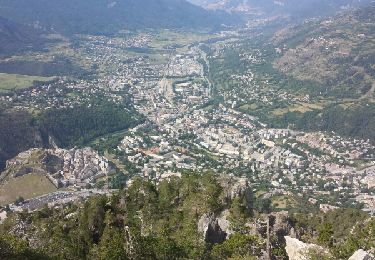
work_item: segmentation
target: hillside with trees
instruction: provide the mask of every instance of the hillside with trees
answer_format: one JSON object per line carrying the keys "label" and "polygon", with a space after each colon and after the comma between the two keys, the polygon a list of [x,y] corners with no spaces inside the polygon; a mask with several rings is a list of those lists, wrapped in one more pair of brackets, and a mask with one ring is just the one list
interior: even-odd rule
{"label": "hillside with trees", "polygon": [[25,26],[9,20],[4,18],[0,16],[0,58],[11,55],[19,53],[26,51],[35,50],[42,50],[46,42],[46,39],[43,39],[38,31],[28,26]]}
{"label": "hillside with trees", "polygon": [[130,128],[143,121],[143,118],[134,111],[126,107],[109,102],[103,101],[99,103],[94,103],[89,107],[85,105],[73,108],[50,109],[38,114],[31,114],[25,111],[1,110],[0,115],[1,122],[8,122],[0,125],[0,169],[4,168],[6,160],[10,159],[22,151],[32,148],[39,147],[50,147],[52,139],[60,148],[70,148],[76,146],[82,146],[99,136]]}
{"label": "hillside with trees", "polygon": [[346,259],[355,251],[360,248],[368,250],[374,245],[373,235],[375,220],[364,213],[353,209],[342,209],[323,213],[315,212],[316,214],[272,212],[255,207],[263,203],[261,199],[253,194],[250,186],[235,178],[215,175],[211,173],[200,174],[194,173],[185,173],[181,178],[171,177],[156,184],[141,178],[135,178],[127,189],[118,192],[109,197],[103,196],[94,197],[83,203],[73,203],[53,208],[45,207],[33,213],[12,213],[0,227],[1,232],[0,241],[1,248],[0,257],[7,259],[257,259],[267,254],[267,218],[270,226],[269,240],[272,259],[286,259],[284,235],[293,234],[306,242],[315,243],[324,247],[333,259]]}
{"label": "hillside with trees", "polygon": [[186,1],[162,0],[155,1],[145,0],[124,0],[116,1],[94,0],[81,0],[77,1],[69,0],[65,1],[53,0],[19,0],[15,1],[9,0],[0,0],[0,15],[22,24],[31,25],[36,24],[41,30],[53,32],[59,32],[67,35],[81,33],[98,35],[115,33],[120,30],[125,29],[160,28],[213,28],[222,24],[234,25],[241,21],[238,17],[222,12],[212,12],[191,4]]}
{"label": "hillside with trees", "polygon": [[347,12],[322,20],[312,21],[296,26],[278,31],[272,39],[272,43],[277,49],[279,53],[273,62],[273,67],[282,75],[300,83],[295,85],[291,84],[285,87],[297,90],[304,90],[316,99],[325,104],[321,109],[316,109],[302,113],[297,111],[290,111],[279,118],[269,123],[282,126],[294,125],[299,129],[333,131],[346,136],[375,140],[374,132],[375,122],[374,110],[375,112],[375,70],[374,66],[375,52],[375,26],[375,5],[371,3],[368,7]]}

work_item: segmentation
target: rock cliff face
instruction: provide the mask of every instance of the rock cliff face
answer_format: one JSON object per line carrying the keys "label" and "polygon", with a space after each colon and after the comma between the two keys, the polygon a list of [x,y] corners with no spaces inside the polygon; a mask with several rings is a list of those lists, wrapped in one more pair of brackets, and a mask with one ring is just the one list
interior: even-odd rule
{"label": "rock cliff face", "polygon": [[0,171],[4,170],[5,166],[7,160],[11,159],[19,153],[33,147],[49,147],[48,142],[44,137],[42,133],[33,125],[33,121],[31,116],[27,112],[21,111],[4,111],[0,110],[0,122],[5,122],[0,124]]}
{"label": "rock cliff face", "polygon": [[226,175],[222,175],[218,180],[223,189],[226,194],[225,195],[226,199],[232,200],[235,198],[244,198],[246,205],[247,208],[250,209],[252,208],[253,198],[253,192],[247,179],[245,178],[240,178]]}
{"label": "rock cliff face", "polygon": [[287,236],[285,236],[286,246],[285,248],[288,256],[290,260],[307,260],[309,259],[308,254],[310,250],[314,250],[325,251],[324,248],[314,244],[308,244],[301,241],[297,239]]}
{"label": "rock cliff face", "polygon": [[225,210],[217,217],[212,213],[206,213],[199,219],[198,224],[198,231],[203,234],[204,240],[208,243],[214,244],[217,243],[221,243],[227,239],[233,232],[230,227],[230,223],[227,217],[229,215],[229,211]]}
{"label": "rock cliff face", "polygon": [[[323,256],[331,256],[326,249],[320,246],[313,244],[308,244],[296,239],[289,236],[285,236],[286,245],[285,249],[290,260],[308,260],[312,258],[308,255],[312,252],[316,253],[317,256],[324,258]],[[375,259],[373,255],[359,248],[348,260],[373,260]]]}
{"label": "rock cliff face", "polygon": [[[228,209],[216,214],[212,213],[207,213],[201,216],[198,223],[198,231],[203,234],[203,237],[206,242],[212,244],[216,243],[220,243],[226,240],[233,232],[231,228],[231,224],[228,218],[230,213]],[[225,175],[223,175],[218,178],[218,181],[222,187],[224,192],[225,192],[223,204],[227,201],[232,200],[238,198],[245,204],[246,208],[251,209],[253,202],[253,193],[249,183],[246,178],[241,178]]]}
{"label": "rock cliff face", "polygon": [[355,252],[354,253],[348,260],[375,260],[374,255],[371,254],[361,249],[360,249]]}
{"label": "rock cliff face", "polygon": [[278,237],[279,240],[283,240],[283,237],[288,235],[294,238],[298,238],[298,236],[292,226],[290,222],[290,218],[288,212],[286,211],[280,211],[282,212],[277,212],[273,213],[270,217],[271,223],[271,231],[274,235]]}
{"label": "rock cliff face", "polygon": [[204,214],[200,219],[198,223],[198,231],[202,233],[204,238],[205,242],[213,244],[217,243],[221,243],[226,240],[227,234],[222,228],[219,224],[219,222],[217,218],[212,214]]}

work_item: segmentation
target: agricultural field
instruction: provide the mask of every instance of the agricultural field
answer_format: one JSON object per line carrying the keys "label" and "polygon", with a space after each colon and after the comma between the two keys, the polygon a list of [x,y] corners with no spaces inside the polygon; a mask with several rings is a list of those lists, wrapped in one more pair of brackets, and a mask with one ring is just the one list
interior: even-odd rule
{"label": "agricultural field", "polygon": [[0,73],[0,93],[3,92],[8,92],[12,90],[24,89],[33,86],[34,82],[38,81],[43,82],[45,82],[50,81],[54,79],[54,77],[50,77],[30,76],[26,75],[14,74]]}
{"label": "agricultural field", "polygon": [[206,33],[200,33],[184,32],[182,33],[174,31],[168,30],[161,30],[150,44],[150,47],[157,49],[163,49],[168,47],[169,46],[176,46],[184,51],[188,50],[187,49],[186,47],[191,44],[195,42],[202,42],[212,38],[212,36]]}

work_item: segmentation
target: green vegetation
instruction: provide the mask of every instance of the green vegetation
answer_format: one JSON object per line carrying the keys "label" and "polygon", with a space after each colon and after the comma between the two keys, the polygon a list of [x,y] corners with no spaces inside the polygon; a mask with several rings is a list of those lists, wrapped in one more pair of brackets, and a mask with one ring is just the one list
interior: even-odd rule
{"label": "green vegetation", "polygon": [[239,234],[235,234],[223,243],[218,245],[215,245],[212,250],[212,255],[214,259],[240,259],[255,260],[256,258],[255,256],[260,254],[262,246],[259,242],[259,239],[255,236],[250,236]]}
{"label": "green vegetation", "polygon": [[274,39],[276,46],[286,46],[291,49],[287,50],[278,58],[273,62],[275,68],[290,76],[303,81],[312,81],[319,85],[321,94],[332,96],[339,98],[345,97],[358,98],[362,96],[367,97],[372,97],[370,92],[375,81],[372,67],[374,54],[374,28],[367,25],[374,22],[375,6],[371,5],[368,7],[338,15],[333,18],[328,22],[315,21],[294,27],[289,30],[281,30]]}
{"label": "green vegetation", "polygon": [[0,205],[5,205],[14,202],[21,197],[25,199],[33,198],[35,197],[53,192],[57,190],[56,188],[50,181],[46,176],[40,174],[32,173],[16,178],[12,178],[1,185],[0,186]]}
{"label": "green vegetation", "polygon": [[0,237],[1,258],[3,259],[20,260],[24,259],[31,260],[45,260],[49,259],[41,253],[38,253],[37,251],[30,248],[27,242],[15,236],[6,234],[1,234]]}
{"label": "green vegetation", "polygon": [[0,15],[13,21],[26,24],[32,24],[36,15],[41,26],[45,28],[53,28],[55,31],[69,35],[78,34],[112,34],[124,29],[155,28],[212,28],[220,25],[224,23],[233,25],[241,21],[237,16],[219,12],[211,12],[197,6],[193,5],[186,1],[174,1],[162,0],[158,2],[143,0],[135,2],[127,0],[123,0],[110,5],[106,1],[98,0],[93,0],[89,2],[68,0],[63,3],[56,0],[40,0],[36,1],[22,0],[17,2],[2,0],[0,3]]}
{"label": "green vegetation", "polygon": [[0,93],[3,92],[8,92],[14,90],[22,89],[26,88],[31,87],[36,83],[34,82],[47,82],[55,79],[52,77],[29,76],[25,75],[13,74],[0,73]]}
{"label": "green vegetation", "polygon": [[[303,240],[314,243],[317,243],[329,249],[336,259],[348,259],[353,253],[355,251],[361,248],[367,251],[375,242],[371,237],[370,232],[375,232],[374,226],[375,222],[375,218],[370,218],[368,214],[362,211],[354,209],[339,209],[330,211],[325,214],[321,213],[315,214],[293,214],[292,221],[297,229],[310,230],[310,232],[306,232],[302,238]],[[311,231],[316,231],[317,235],[315,238]]]}
{"label": "green vegetation", "polygon": [[375,141],[375,132],[372,130],[375,129],[375,104],[371,103],[364,103],[349,107],[350,108],[345,108],[340,105],[331,105],[322,110],[314,110],[303,113],[299,112],[287,112],[282,116],[268,120],[271,126],[280,127],[285,127],[291,125],[298,129],[305,130],[333,131],[341,135],[355,138],[368,139]]}
{"label": "green vegetation", "polygon": [[92,100],[91,104],[83,104],[77,107],[72,108],[52,109],[47,110],[36,115],[32,115],[25,111],[0,110],[0,122],[7,122],[0,125],[0,170],[4,167],[5,161],[15,156],[20,152],[33,147],[45,147],[50,145],[49,136],[53,137],[54,141],[62,147],[82,146],[101,136],[121,130],[125,130],[141,122],[143,119],[138,113],[123,105],[119,105],[105,100]]}
{"label": "green vegetation", "polygon": [[127,110],[122,106],[109,102],[103,101],[99,103],[93,103],[90,107],[83,105],[72,108],[52,109],[43,114],[39,119],[39,124],[42,130],[56,138],[62,147],[69,147],[77,145],[83,145],[92,140],[100,136],[117,131],[126,129],[133,126],[138,123],[135,113],[136,112]]}
{"label": "green vegetation", "polygon": [[[33,213],[11,213],[0,227],[0,243],[1,247],[0,258],[11,259],[208,259],[256,259],[265,252],[265,233],[259,229],[257,233],[248,225],[262,219],[259,209],[269,212],[271,201],[266,199],[248,202],[246,196],[240,196],[230,199],[223,189],[217,176],[211,173],[199,174],[188,172],[181,177],[163,181],[157,185],[142,178],[134,178],[131,186],[108,197],[104,196],[93,197],[85,202],[68,204],[61,208],[50,209],[45,207]],[[362,211],[353,209],[338,209],[324,213],[317,211],[313,214],[309,213],[291,213],[271,216],[271,241],[273,255],[285,259],[285,245],[282,238],[287,226],[293,228],[303,241],[323,245],[328,252],[308,252],[312,259],[347,259],[358,249],[370,250],[374,245],[375,220]],[[222,211],[228,212],[227,218],[234,233],[223,242],[213,244],[204,241],[202,234],[198,232],[198,222],[202,215],[209,213],[219,216]],[[34,244],[32,250],[27,242],[11,235],[15,225],[23,225],[25,234]],[[278,223],[279,229],[275,228],[274,222]]]}
{"label": "green vegetation", "polygon": [[[311,214],[307,214],[297,213],[293,215],[292,221],[296,228],[311,229],[318,231],[318,235],[317,240],[320,244],[325,245],[332,243],[333,241],[340,242],[347,239],[347,238],[351,232],[352,227],[369,219],[369,215],[361,210],[353,209],[337,209],[329,211],[325,214],[318,212],[313,215]],[[305,239],[309,240],[309,235],[307,233]]]}
{"label": "green vegetation", "polygon": [[344,258],[349,258],[352,252],[360,248],[367,250],[372,250],[375,246],[375,235],[374,237],[375,229],[375,223],[374,218],[363,222],[356,223],[354,230],[348,236],[345,241],[339,244],[335,245],[332,249],[337,257]]}
{"label": "green vegetation", "polygon": [[54,53],[53,47],[49,52],[46,52],[41,56],[48,57],[52,56],[51,61],[45,60],[28,60],[28,56],[19,56],[19,57],[0,62],[0,72],[11,74],[15,74],[35,76],[41,77],[43,83],[43,77],[51,77],[50,79],[55,76],[73,76],[80,79],[84,79],[90,76],[91,71],[86,68],[82,67],[81,68],[81,64],[75,64],[76,60],[75,61],[76,57],[62,55],[61,53]]}
{"label": "green vegetation", "polygon": [[40,133],[37,128],[36,122],[32,115],[24,111],[0,110],[0,169],[4,168],[6,160],[10,159],[16,155],[20,152],[28,149],[32,147],[40,147],[44,145],[43,139],[41,137]]}
{"label": "green vegetation", "polygon": [[31,27],[14,22],[4,18],[0,16],[0,58],[9,56],[23,52],[33,50],[42,50],[48,42],[44,39],[40,36],[40,32]]}
{"label": "green vegetation", "polygon": [[319,243],[325,246],[331,246],[333,242],[332,240],[334,232],[332,224],[328,223],[322,223],[322,224],[318,226],[318,237],[317,239]]}
{"label": "green vegetation", "polygon": [[316,248],[311,248],[307,253],[307,259],[312,260],[334,260],[337,258],[335,258],[328,252],[326,252]]}
{"label": "green vegetation", "polygon": [[[313,21],[283,30],[270,26],[264,26],[264,34],[250,39],[246,36],[239,37],[232,42],[228,40],[204,46],[210,57],[210,78],[214,87],[213,91],[215,99],[219,102],[237,100],[236,107],[241,111],[258,117],[270,127],[283,128],[287,127],[304,130],[334,131],[341,135],[350,137],[375,140],[374,131],[374,96],[375,82],[373,70],[374,44],[373,38],[374,32],[373,27],[367,25],[374,20],[375,5],[332,17],[330,22]],[[253,76],[251,83],[239,80],[232,75],[246,75],[249,70]],[[244,56],[255,53],[258,58],[256,62],[248,62]],[[286,92],[289,97],[284,99],[280,98]],[[308,95],[308,102],[302,100]],[[260,97],[267,96],[266,101]],[[279,47],[280,53],[274,50]]]}
{"label": "green vegetation", "polygon": [[206,33],[192,32],[181,31],[181,32],[173,30],[158,30],[157,33],[150,44],[151,49],[157,49],[158,51],[162,51],[166,49],[171,49],[171,47],[177,47],[177,51],[181,51],[181,50],[186,52],[189,49],[185,46],[198,42],[202,42],[207,40],[213,36]]}
{"label": "green vegetation", "polygon": [[[15,213],[8,217],[0,228],[0,232],[7,233],[17,221],[25,221],[29,223],[25,231],[38,242],[37,249],[32,250],[28,247],[22,250],[15,247],[20,240],[9,240],[9,247],[14,255],[22,254],[26,249],[52,259],[183,259],[222,259],[232,257],[251,259],[250,256],[259,256],[264,247],[263,239],[243,233],[234,235],[222,245],[214,246],[204,242],[202,234],[198,233],[198,220],[204,213],[218,213],[222,210],[230,208],[235,219],[240,215],[247,219],[251,216],[245,212],[246,206],[245,197],[238,196],[235,206],[222,189],[215,175],[208,173],[201,175],[193,173],[186,173],[181,179],[177,178],[163,181],[157,186],[141,178],[135,178],[129,188],[110,197],[100,196],[89,199],[82,207],[72,204],[65,206],[63,210],[44,208],[37,212],[31,214],[23,213]],[[1,249],[0,258],[4,257],[4,253]],[[240,230],[245,231],[245,225]]]}

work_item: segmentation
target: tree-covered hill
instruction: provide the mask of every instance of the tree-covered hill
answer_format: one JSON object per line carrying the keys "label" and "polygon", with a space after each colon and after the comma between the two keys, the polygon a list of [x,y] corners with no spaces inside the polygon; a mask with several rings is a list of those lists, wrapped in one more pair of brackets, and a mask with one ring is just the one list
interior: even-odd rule
{"label": "tree-covered hill", "polygon": [[0,110],[0,119],[2,123],[0,125],[0,169],[4,168],[6,160],[10,159],[19,153],[25,150],[36,147],[46,147],[50,146],[50,136],[59,147],[66,147],[80,146],[85,144],[97,137],[117,131],[126,129],[135,125],[144,119],[136,112],[110,102],[103,102],[94,103],[89,107],[83,105],[79,107],[55,109],[52,108],[37,115],[33,115],[25,111]]}
{"label": "tree-covered hill", "polygon": [[53,208],[45,207],[33,213],[20,212],[10,214],[0,227],[0,258],[5,259],[208,259],[264,259],[266,254],[267,228],[266,220],[269,219],[271,253],[272,259],[288,259],[285,250],[285,235],[293,235],[306,242],[320,244],[333,257],[329,258],[308,258],[312,259],[346,259],[358,249],[371,250],[374,246],[374,219],[363,212],[352,209],[340,209],[325,213],[318,212],[304,213],[269,212],[270,209],[255,206],[267,203],[252,195],[251,186],[234,177],[223,176],[206,173],[202,174],[187,172],[180,177],[170,177],[157,184],[141,178],[135,178],[129,187],[110,196],[101,196],[93,197],[83,202],[77,202]]}
{"label": "tree-covered hill", "polygon": [[208,9],[230,10],[230,11],[238,13],[244,13],[253,16],[271,17],[277,15],[289,16],[293,18],[303,18],[328,15],[347,8],[359,6],[371,2],[368,0],[363,1],[357,0],[358,1],[346,0],[287,0],[276,1],[270,0],[190,0],[190,2],[200,5]]}
{"label": "tree-covered hill", "polygon": [[19,53],[24,51],[33,50],[41,50],[43,47],[46,40],[40,36],[39,32],[28,26],[25,26],[9,20],[4,18],[0,16],[0,57]]}
{"label": "tree-covered hill", "polygon": [[32,116],[28,113],[23,111],[12,111],[0,110],[0,170],[4,169],[6,161],[19,153],[24,150],[33,147],[42,147],[46,145],[42,137],[40,132],[35,125],[35,121]]}
{"label": "tree-covered hill", "polygon": [[273,62],[273,67],[281,75],[301,83],[293,85],[286,86],[295,90],[304,90],[311,93],[315,98],[327,103],[322,109],[317,109],[304,113],[290,111],[277,120],[270,123],[276,125],[281,122],[283,126],[293,125],[300,129],[307,130],[315,130],[334,131],[342,135],[366,139],[375,140],[374,132],[375,120],[374,114],[375,90],[375,4],[370,5],[353,11],[349,11],[323,20],[312,21],[278,31],[274,36],[271,42],[279,53]]}
{"label": "tree-covered hill", "polygon": [[223,12],[212,12],[191,4],[184,0],[121,0],[117,1],[101,0],[81,0],[77,1],[71,0],[64,1],[56,0],[0,0],[0,15],[23,24],[31,25],[47,31],[57,31],[65,34],[80,33],[95,34],[114,33],[122,29],[149,28],[214,28],[223,24],[232,25],[241,21],[237,17]]}

